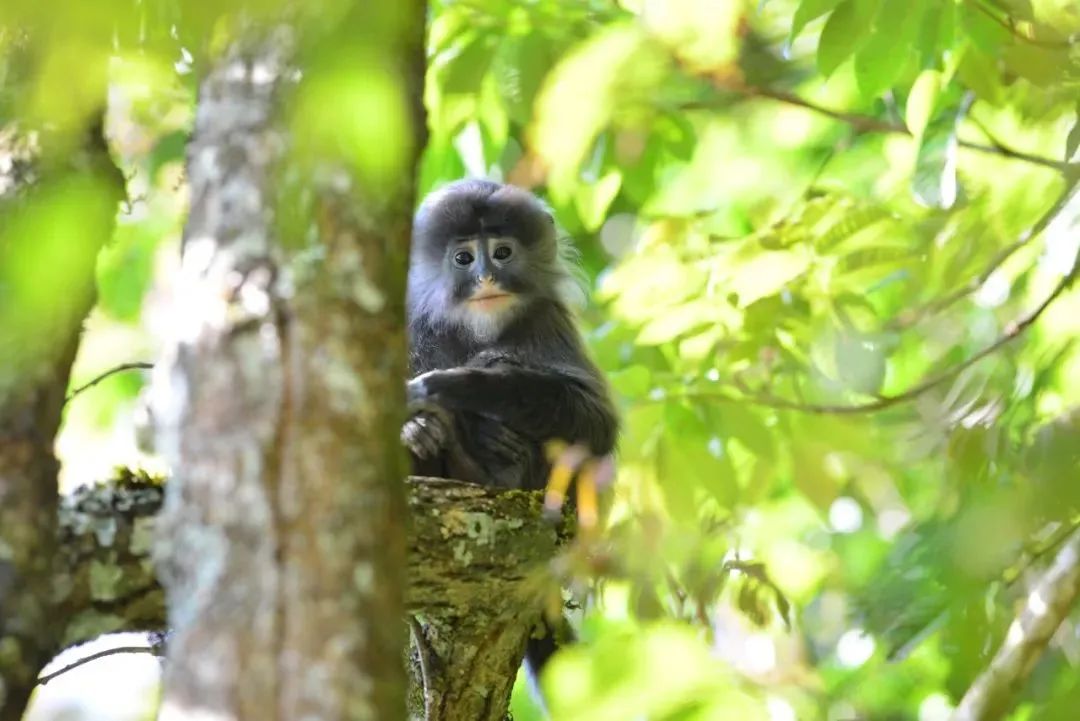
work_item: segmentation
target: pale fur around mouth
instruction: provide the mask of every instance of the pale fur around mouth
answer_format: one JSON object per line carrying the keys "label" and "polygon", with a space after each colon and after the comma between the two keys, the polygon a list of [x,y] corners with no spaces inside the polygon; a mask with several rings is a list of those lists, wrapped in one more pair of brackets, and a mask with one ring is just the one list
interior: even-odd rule
{"label": "pale fur around mouth", "polygon": [[512,294],[499,293],[501,294],[489,294],[471,297],[467,300],[469,304],[477,307],[484,308],[496,307],[513,303],[516,299]]}

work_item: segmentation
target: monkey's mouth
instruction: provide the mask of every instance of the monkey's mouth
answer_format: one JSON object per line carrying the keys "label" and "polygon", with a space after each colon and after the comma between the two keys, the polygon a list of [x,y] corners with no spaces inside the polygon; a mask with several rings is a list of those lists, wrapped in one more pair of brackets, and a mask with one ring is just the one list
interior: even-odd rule
{"label": "monkey's mouth", "polygon": [[470,305],[483,309],[494,309],[510,303],[514,298],[513,294],[497,291],[484,291],[471,296],[468,300]]}

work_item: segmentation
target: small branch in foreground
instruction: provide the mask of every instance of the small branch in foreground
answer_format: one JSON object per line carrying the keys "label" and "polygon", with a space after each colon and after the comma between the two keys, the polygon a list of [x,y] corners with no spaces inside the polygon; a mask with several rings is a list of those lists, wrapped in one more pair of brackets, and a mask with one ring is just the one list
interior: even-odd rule
{"label": "small branch in foreground", "polygon": [[[748,98],[764,98],[803,108],[846,124],[859,132],[897,134],[910,136],[914,134],[902,123],[892,122],[862,114],[836,110],[816,104],[789,91],[747,84],[733,79],[708,78],[718,90],[736,93]],[[1024,152],[999,144],[989,145],[958,139],[958,144],[962,147],[984,153],[996,155],[1064,172],[1080,170],[1080,163],[1068,163]],[[690,103],[680,106],[686,109],[700,108],[706,109],[712,106],[708,103]]]}
{"label": "small branch in foreground", "polygon": [[104,650],[81,658],[53,672],[38,678],[38,685],[44,686],[58,677],[86,664],[109,656],[123,654],[147,654],[160,656],[161,648],[154,646],[122,646]]}
{"label": "small branch in foreground", "polygon": [[[945,369],[898,395],[884,396],[863,404],[809,404],[766,395],[756,395],[751,392],[741,396],[721,391],[699,391],[691,390],[672,397],[746,403],[773,408],[815,414],[829,414],[838,415],[872,413],[909,401],[953,378],[966,369],[1010,343],[1021,335],[1037,321],[1046,310],[1080,276],[1080,263],[1077,263],[1059,282],[1044,300],[1028,313],[1007,325],[1004,333],[994,341],[960,363]],[[1073,180],[1054,207],[1060,210],[1080,196],[1076,189],[1077,180]],[[1052,216],[1047,216],[1041,224],[1044,228],[1056,217],[1056,213]]]}
{"label": "small branch in foreground", "polygon": [[916,324],[924,318],[941,312],[966,297],[974,293],[1013,255],[1039,236],[1068,203],[1072,197],[1070,190],[1078,182],[1074,179],[1067,179],[1068,185],[1055,203],[1044,212],[1032,226],[1015,241],[999,251],[976,277],[952,292],[919,308],[900,315],[887,326],[890,330],[902,330]]}
{"label": "small branch in foreground", "polygon": [[103,372],[85,384],[73,390],[65,399],[64,403],[66,404],[71,401],[74,397],[98,384],[109,377],[115,374],[132,370],[148,370],[153,368],[153,363],[145,362],[131,362],[118,365]]}
{"label": "small branch in foreground", "polygon": [[991,721],[1002,718],[1008,711],[1016,694],[1028,677],[1035,663],[1045,650],[1053,636],[1080,596],[1080,532],[1075,532],[1028,595],[1023,609],[1011,625],[1005,640],[986,669],[972,684],[951,717],[951,721]]}

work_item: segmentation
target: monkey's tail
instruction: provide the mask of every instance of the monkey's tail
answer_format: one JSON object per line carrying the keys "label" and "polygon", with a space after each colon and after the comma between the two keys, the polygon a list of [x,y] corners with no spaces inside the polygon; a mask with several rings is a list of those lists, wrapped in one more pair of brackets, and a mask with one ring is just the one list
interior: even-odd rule
{"label": "monkey's tail", "polygon": [[533,698],[542,711],[545,717],[550,716],[546,701],[539,683],[541,672],[551,658],[559,648],[559,643],[557,637],[558,631],[546,618],[542,618],[538,626],[538,630],[527,640],[524,659],[526,672]]}

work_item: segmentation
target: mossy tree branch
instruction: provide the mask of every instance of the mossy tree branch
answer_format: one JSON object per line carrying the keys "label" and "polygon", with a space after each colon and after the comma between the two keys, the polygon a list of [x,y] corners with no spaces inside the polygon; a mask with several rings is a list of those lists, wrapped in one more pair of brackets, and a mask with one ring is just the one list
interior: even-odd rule
{"label": "mossy tree branch", "polygon": [[[412,688],[409,698],[409,717],[415,721],[503,721],[526,641],[539,614],[536,600],[531,594],[533,573],[554,556],[567,531],[542,519],[539,493],[495,491],[458,481],[415,477],[408,480],[408,496],[411,513],[407,601],[415,635],[423,636],[422,644],[413,643],[409,654]],[[103,633],[163,629],[166,622],[163,592],[153,575],[152,540],[165,486],[126,474],[114,482],[81,489],[61,502],[59,517],[60,566],[54,578],[65,591],[57,617],[65,646],[85,641]]]}

